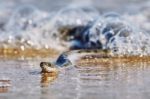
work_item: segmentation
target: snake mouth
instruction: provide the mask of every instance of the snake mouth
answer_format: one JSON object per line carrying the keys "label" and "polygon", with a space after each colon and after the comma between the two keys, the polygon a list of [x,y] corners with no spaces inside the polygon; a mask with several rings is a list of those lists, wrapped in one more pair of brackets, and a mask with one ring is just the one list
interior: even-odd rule
{"label": "snake mouth", "polygon": [[52,73],[57,72],[57,68],[51,63],[49,62],[42,62],[41,61],[40,66],[42,70],[41,73]]}

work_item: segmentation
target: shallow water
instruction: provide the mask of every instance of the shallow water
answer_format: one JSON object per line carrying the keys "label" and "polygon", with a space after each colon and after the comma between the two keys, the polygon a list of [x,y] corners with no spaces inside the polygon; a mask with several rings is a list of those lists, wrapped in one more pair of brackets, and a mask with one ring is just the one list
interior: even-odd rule
{"label": "shallow water", "polygon": [[[82,39],[86,39],[86,33],[89,32],[90,36],[90,40],[95,42],[97,38],[104,44],[104,49],[106,43],[107,43],[103,37],[97,35],[97,28],[102,32],[107,25],[117,27],[109,31],[104,37],[116,29],[121,29],[116,37],[116,42],[107,45],[111,48],[115,46],[120,48],[119,55],[127,54],[129,55],[142,55],[146,56],[150,55],[150,17],[149,10],[150,12],[150,0],[106,0],[102,2],[102,0],[55,0],[55,2],[52,0],[31,0],[0,0],[0,99],[75,99],[134,99],[132,98],[141,99],[150,99],[150,89],[149,85],[150,81],[150,61],[129,61],[112,61],[108,60],[102,63],[98,62],[90,63],[90,61],[85,61],[89,63],[83,63],[76,66],[64,69],[61,69],[58,75],[54,74],[41,74],[39,65],[41,61],[46,61],[55,60],[60,52],[68,50],[66,42],[67,37],[61,35],[59,29],[64,29],[72,26],[79,28],[83,28],[85,24],[97,17],[99,19],[86,31],[84,36],[81,32]],[[78,42],[69,41],[70,44],[79,45],[77,44],[84,46]],[[90,8],[84,9],[79,7],[86,6]],[[129,32],[130,36],[126,38],[129,35],[124,32]],[[119,28],[118,24],[123,26]],[[118,36],[120,34],[125,37]],[[48,56],[48,60],[44,58]],[[100,23],[102,26],[98,27]],[[108,16],[108,19],[104,18]],[[120,14],[119,17],[116,15]],[[123,34],[121,34],[122,30]],[[70,38],[72,38],[69,34]],[[89,42],[85,42],[85,44]]]}
{"label": "shallow water", "polygon": [[29,98],[44,99],[50,99],[48,98],[55,99],[100,99],[98,98],[107,99],[134,99],[132,98],[141,99],[149,99],[150,95],[150,89],[149,85],[150,81],[149,74],[150,76],[150,62],[124,62],[120,63],[116,62],[114,64],[111,60],[111,62],[105,62],[102,64],[89,64],[85,66],[84,64],[69,68],[61,71],[58,76],[54,76],[46,74],[45,75],[40,74],[39,61],[40,60],[6,60],[2,61],[1,59],[0,64],[1,64],[0,69],[0,79],[7,80],[9,80],[9,82],[3,83],[3,87],[0,87],[0,98],[3,99],[20,99],[18,98],[25,99]]}

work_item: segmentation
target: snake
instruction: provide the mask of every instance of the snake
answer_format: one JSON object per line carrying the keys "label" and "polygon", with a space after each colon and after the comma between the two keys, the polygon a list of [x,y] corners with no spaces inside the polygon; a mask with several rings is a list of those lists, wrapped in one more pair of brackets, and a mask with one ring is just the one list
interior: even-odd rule
{"label": "snake", "polygon": [[98,57],[99,58],[107,58],[112,56],[110,55],[112,55],[110,50],[93,49],[92,49],[85,49],[81,50],[73,50],[64,52],[61,54],[59,56],[56,60],[57,61],[51,62],[43,62],[43,60],[40,64],[41,70],[42,68],[41,73],[49,73],[58,72],[59,67],[60,68],[64,68],[72,65],[75,65],[75,62],[73,61],[79,60],[84,57],[87,56],[92,56],[92,58]]}
{"label": "snake", "polygon": [[[116,42],[120,41],[115,38],[119,38],[124,40],[128,40],[127,37],[129,37],[132,32],[132,28],[127,25],[118,15],[114,14],[109,14],[105,16],[104,15],[103,21],[100,17],[100,19],[97,19],[91,23],[89,23],[85,26],[64,27],[60,29],[59,28],[59,33],[61,33],[58,37],[62,39],[60,40],[63,40],[69,42],[71,46],[70,45],[70,50],[62,53],[59,56],[54,62],[42,62],[41,61],[40,66],[42,70],[42,73],[49,72],[57,71],[59,69],[57,68],[62,68],[77,64],[73,61],[74,58],[80,61],[80,59],[86,56],[92,57],[94,59],[95,57],[102,58],[111,57],[113,56],[113,52],[117,52],[119,48],[118,47]],[[61,37],[59,37],[59,36],[63,36]],[[117,19],[118,21],[115,20]]]}

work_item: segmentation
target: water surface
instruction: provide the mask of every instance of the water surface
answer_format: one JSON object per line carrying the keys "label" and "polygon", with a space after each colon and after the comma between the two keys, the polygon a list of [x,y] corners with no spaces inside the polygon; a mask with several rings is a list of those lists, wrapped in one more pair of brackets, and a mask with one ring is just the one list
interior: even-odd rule
{"label": "water surface", "polygon": [[54,76],[50,74],[40,74],[39,61],[39,60],[4,60],[5,61],[0,61],[1,66],[0,67],[0,78],[4,80],[9,80],[9,85],[7,81],[7,83],[3,83],[3,87],[0,87],[0,95],[1,99],[9,99],[7,98],[16,99],[20,99],[18,98],[24,99],[28,98],[45,99],[50,99],[48,98],[55,99],[100,99],[98,98],[107,99],[134,99],[132,98],[141,99],[149,99],[150,87],[149,88],[150,78],[149,79],[150,71],[150,62],[124,62],[120,63],[116,62],[115,63],[111,61],[97,64],[90,64],[86,65],[82,64],[63,70],[56,76]]}
{"label": "water surface", "polygon": [[[62,32],[59,29],[67,28],[72,26],[76,28],[85,27],[83,26],[88,25],[92,18],[93,25],[84,31],[85,35],[81,34],[78,36],[85,36],[80,38],[86,38],[86,34],[87,32],[91,41],[95,41],[97,38],[104,43],[104,48],[107,40],[97,34],[97,30],[103,31],[106,25],[107,34],[119,28],[119,33],[116,32],[115,40],[116,39],[115,43],[110,43],[109,48],[118,48],[118,54],[121,55],[125,54],[130,56],[135,55],[142,55],[146,56],[150,55],[150,17],[150,0],[106,0],[102,2],[101,0],[55,0],[55,2],[52,0],[32,0],[0,0],[0,74],[0,99],[71,99],[144,99],[150,99],[150,86],[149,88],[150,80],[150,61],[132,61],[135,59],[128,61],[114,61],[110,59],[101,63],[86,61],[73,67],[61,69],[58,75],[52,74],[41,74],[39,65],[41,61],[46,61],[55,60],[59,53],[68,50],[67,44],[79,45],[90,43],[85,41],[83,44],[80,44],[75,38],[75,42],[70,41],[66,41],[68,34],[63,38]],[[128,34],[120,36],[121,32],[125,30]],[[109,30],[109,24],[111,27],[111,23],[114,28]],[[120,28],[120,23],[124,25]],[[81,7],[85,6],[86,10]],[[102,24],[101,28],[98,24]],[[48,60],[44,58],[48,56]],[[69,35],[71,39],[73,38]]]}

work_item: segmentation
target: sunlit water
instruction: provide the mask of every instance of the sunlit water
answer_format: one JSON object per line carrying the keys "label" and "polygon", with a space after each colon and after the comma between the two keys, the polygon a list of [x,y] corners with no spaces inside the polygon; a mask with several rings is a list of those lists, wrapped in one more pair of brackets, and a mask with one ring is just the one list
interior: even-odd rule
{"label": "sunlit water", "polygon": [[149,69],[150,63],[148,62],[124,62],[120,63],[116,62],[117,63],[111,62],[105,62],[101,64],[92,64],[84,65],[84,64],[69,68],[66,69],[61,71],[58,76],[48,76],[40,74],[39,61],[35,60],[29,61],[23,61],[21,60],[15,61],[11,60],[13,61],[2,61],[0,62],[1,66],[0,71],[1,69],[0,77],[5,79],[10,80],[9,85],[10,86],[3,84],[4,87],[0,87],[1,93],[0,95],[1,99],[9,98],[14,99],[19,98],[24,99],[28,98],[45,99],[71,99],[69,98],[76,99],[97,99],[101,98],[106,99],[121,99],[119,98],[128,99],[134,99],[132,98],[141,99],[149,99],[150,87],[149,88],[150,78],[149,79],[150,71],[150,67]]}

